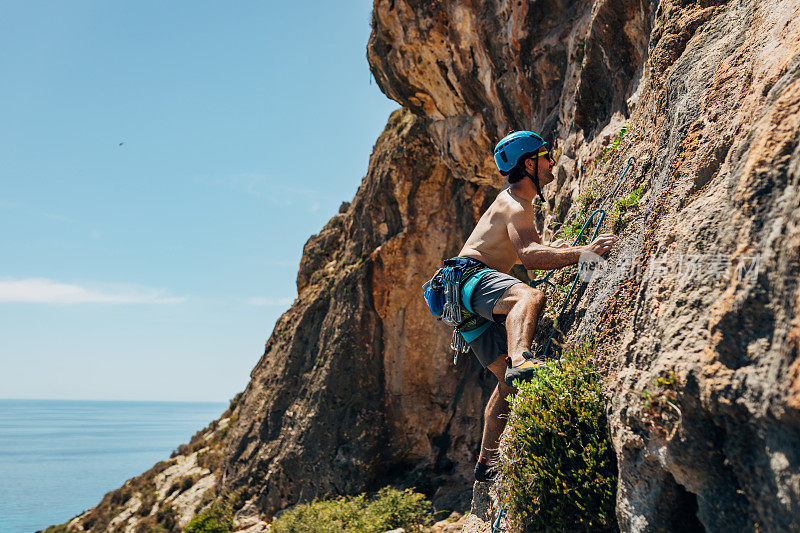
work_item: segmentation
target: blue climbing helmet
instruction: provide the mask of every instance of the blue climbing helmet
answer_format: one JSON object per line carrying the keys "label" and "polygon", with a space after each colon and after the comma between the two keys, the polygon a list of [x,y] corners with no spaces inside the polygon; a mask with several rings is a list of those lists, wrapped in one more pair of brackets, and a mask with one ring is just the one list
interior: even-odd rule
{"label": "blue climbing helmet", "polygon": [[522,130],[511,133],[498,142],[494,149],[494,158],[497,166],[501,174],[505,176],[515,167],[521,156],[532,152],[536,152],[542,147],[548,145],[540,136],[534,132]]}
{"label": "blue climbing helmet", "polygon": [[[523,155],[532,153],[537,154],[539,149],[547,146],[547,143],[537,134],[530,131],[522,130],[511,133],[498,142],[494,150],[494,158],[499,171],[504,176],[508,175],[512,169],[516,166],[519,160]],[[544,204],[546,201],[541,191],[538,176],[538,165],[536,165],[533,177],[526,173],[532,181],[541,200]]]}

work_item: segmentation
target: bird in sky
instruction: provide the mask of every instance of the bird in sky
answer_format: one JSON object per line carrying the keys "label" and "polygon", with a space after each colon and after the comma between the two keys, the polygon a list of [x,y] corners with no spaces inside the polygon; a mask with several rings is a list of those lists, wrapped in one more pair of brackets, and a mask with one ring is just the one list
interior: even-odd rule
{"label": "bird in sky", "polygon": [[119,142],[118,146],[120,146],[120,147],[126,143],[123,141],[121,142]]}

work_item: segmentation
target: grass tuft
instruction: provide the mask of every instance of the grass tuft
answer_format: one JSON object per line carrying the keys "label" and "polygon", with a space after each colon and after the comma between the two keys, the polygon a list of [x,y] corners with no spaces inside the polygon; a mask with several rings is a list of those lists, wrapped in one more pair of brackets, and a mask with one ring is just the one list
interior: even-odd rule
{"label": "grass tuft", "polygon": [[677,377],[674,371],[670,371],[656,378],[650,385],[640,392],[642,404],[643,421],[650,432],[662,438],[671,439],[675,432],[682,417],[678,402]]}
{"label": "grass tuft", "polygon": [[644,186],[639,186],[627,197],[616,200],[612,212],[608,218],[607,226],[611,232],[617,234],[625,227],[625,214],[631,210],[637,208],[644,190]]}
{"label": "grass tuft", "polygon": [[184,530],[184,533],[228,533],[232,531],[233,525],[233,512],[231,504],[226,501],[216,501],[207,509],[196,515],[189,523]]}
{"label": "grass tuft", "polygon": [[610,159],[613,154],[619,147],[628,130],[628,125],[626,124],[621,129],[612,141],[610,145],[603,148],[601,154],[589,160],[584,164],[583,169],[584,172],[588,171],[592,166],[596,166],[605,162]]}

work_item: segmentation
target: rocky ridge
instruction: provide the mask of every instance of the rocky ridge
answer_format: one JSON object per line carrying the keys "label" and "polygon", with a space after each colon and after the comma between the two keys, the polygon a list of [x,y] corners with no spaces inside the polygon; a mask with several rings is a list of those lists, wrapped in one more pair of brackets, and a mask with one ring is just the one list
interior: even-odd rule
{"label": "rocky ridge", "polygon": [[[376,0],[368,56],[376,81],[404,109],[393,114],[373,150],[369,170],[356,196],[306,245],[297,280],[299,297],[276,326],[240,400],[225,415],[230,427],[214,445],[223,459],[195,482],[214,475],[214,495],[235,494],[240,519],[256,524],[300,500],[375,489],[389,482],[426,490],[440,509],[465,507],[469,499],[469,468],[478,448],[482,407],[494,383],[470,357],[451,367],[447,330],[428,317],[419,289],[442,259],[454,254],[502,185],[491,160],[491,147],[505,132],[523,128],[545,132],[561,157],[537,222],[546,240],[580,212],[581,194],[593,188],[602,194],[630,156],[637,162],[621,186],[620,196],[642,187],[645,197],[620,223],[621,239],[604,276],[591,282],[567,318],[571,339],[592,339],[598,346],[596,364],[602,376],[619,468],[618,519],[625,531],[730,530],[786,531],[795,527],[800,500],[800,312],[800,7],[790,0],[636,2],[632,0],[436,2]],[[92,512],[116,519],[136,507],[135,495],[112,496],[69,524],[71,530],[103,530],[109,523],[86,523]],[[114,524],[135,532],[130,516]]]}

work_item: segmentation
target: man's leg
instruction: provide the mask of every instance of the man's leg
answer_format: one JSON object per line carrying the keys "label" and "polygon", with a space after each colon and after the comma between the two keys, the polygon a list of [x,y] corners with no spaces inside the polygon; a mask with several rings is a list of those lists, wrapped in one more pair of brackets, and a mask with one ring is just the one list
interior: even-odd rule
{"label": "man's leg", "polygon": [[525,359],[522,353],[530,350],[539,317],[545,305],[545,295],[541,290],[535,289],[524,283],[517,283],[507,289],[501,297],[495,304],[492,312],[499,315],[506,314],[505,326],[508,333],[508,350],[513,366],[519,366]]}
{"label": "man's leg", "polygon": [[480,456],[478,461],[488,464],[493,462],[494,454],[498,447],[500,438],[507,422],[507,416],[510,410],[509,404],[506,399],[509,395],[516,394],[517,390],[505,384],[504,375],[506,367],[505,354],[503,354],[487,367],[498,378],[498,383],[489,399],[484,412],[484,424]]}

